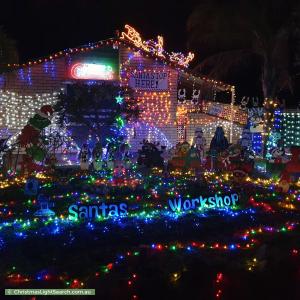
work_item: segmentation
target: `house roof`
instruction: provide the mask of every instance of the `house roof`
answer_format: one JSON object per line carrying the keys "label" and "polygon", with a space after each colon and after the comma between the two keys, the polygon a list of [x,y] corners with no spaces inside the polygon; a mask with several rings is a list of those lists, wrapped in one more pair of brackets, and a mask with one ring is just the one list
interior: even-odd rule
{"label": "house roof", "polygon": [[[186,66],[180,64],[179,61],[180,57],[185,58],[183,54],[173,52],[170,54],[164,50],[160,54],[148,50],[146,47],[151,47],[150,43],[156,43],[152,40],[141,42],[140,40],[138,44],[136,40],[127,39],[123,35],[116,37],[107,39],[81,46],[72,48],[68,48],[57,52],[45,57],[28,61],[24,63],[20,64],[7,64],[11,69],[15,69],[32,66],[57,59],[63,57],[68,56],[79,53],[90,51],[106,46],[117,46],[121,45],[126,46],[137,51],[141,52],[143,55],[162,62],[170,66],[178,69],[182,77],[188,80],[191,79],[201,84],[213,85],[215,89],[222,91],[232,91],[235,87],[220,81],[209,78],[204,76],[200,76],[191,72]],[[179,60],[174,60],[174,58]]]}

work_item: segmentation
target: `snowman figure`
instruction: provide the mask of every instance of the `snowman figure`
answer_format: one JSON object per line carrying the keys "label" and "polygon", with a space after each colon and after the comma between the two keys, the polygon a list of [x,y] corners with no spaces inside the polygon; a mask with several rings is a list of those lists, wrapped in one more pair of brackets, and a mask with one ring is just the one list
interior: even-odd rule
{"label": "snowman figure", "polygon": [[198,152],[199,157],[201,161],[201,163],[204,159],[204,149],[206,145],[206,140],[204,136],[203,137],[203,132],[201,128],[199,128],[195,130],[195,134],[193,142],[193,146],[195,147]]}
{"label": "snowman figure", "polygon": [[97,171],[101,170],[103,165],[102,154],[102,147],[100,143],[98,142],[97,142],[93,150],[93,167],[95,171]]}
{"label": "snowman figure", "polygon": [[83,145],[79,154],[80,162],[80,166],[81,170],[88,170],[89,168],[89,162],[90,152],[87,144],[83,144]]}

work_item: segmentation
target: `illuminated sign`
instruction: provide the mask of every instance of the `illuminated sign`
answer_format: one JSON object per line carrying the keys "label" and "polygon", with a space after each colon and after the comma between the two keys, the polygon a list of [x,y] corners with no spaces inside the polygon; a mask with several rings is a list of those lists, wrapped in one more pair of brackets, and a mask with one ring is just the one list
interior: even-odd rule
{"label": "illuminated sign", "polygon": [[93,219],[101,217],[115,217],[126,216],[127,214],[127,205],[126,203],[114,204],[107,204],[104,202],[102,202],[101,205],[78,205],[76,204],[69,206],[69,219]]}
{"label": "illuminated sign", "polygon": [[168,85],[169,77],[169,72],[162,71],[160,72],[148,71],[150,72],[135,72],[130,75],[129,82],[129,86],[134,89],[153,91],[164,91],[168,90],[169,84]]}
{"label": "illuminated sign", "polygon": [[214,196],[204,197],[201,196],[197,198],[193,199],[186,199],[184,200],[180,198],[171,200],[168,201],[171,210],[174,212],[193,210],[200,210],[204,208],[222,208],[235,206],[238,201],[238,194],[225,195],[224,198],[220,195],[215,194]]}
{"label": "illuminated sign", "polygon": [[112,67],[113,66],[103,64],[89,63],[77,63],[73,65],[72,65],[70,73],[71,77],[75,79],[96,80],[111,80],[115,79],[116,75]]}

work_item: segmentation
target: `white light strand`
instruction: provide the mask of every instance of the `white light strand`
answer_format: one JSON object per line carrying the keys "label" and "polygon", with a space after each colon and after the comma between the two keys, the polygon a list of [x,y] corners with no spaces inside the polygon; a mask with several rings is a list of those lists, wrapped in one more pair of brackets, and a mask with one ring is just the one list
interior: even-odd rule
{"label": "white light strand", "polygon": [[13,135],[9,140],[8,143],[10,145],[14,143],[21,129],[26,125],[28,121],[36,112],[36,110],[40,108],[45,105],[54,105],[57,101],[58,92],[38,94],[32,96],[26,95],[21,95],[15,92],[7,91],[0,90],[0,129],[6,129],[10,130]]}

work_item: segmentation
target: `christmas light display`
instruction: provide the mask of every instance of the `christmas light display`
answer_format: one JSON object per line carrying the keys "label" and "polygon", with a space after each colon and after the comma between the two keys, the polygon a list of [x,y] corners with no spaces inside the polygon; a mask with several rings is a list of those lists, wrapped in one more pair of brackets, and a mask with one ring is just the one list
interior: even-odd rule
{"label": "christmas light display", "polygon": [[[99,231],[112,236],[118,232],[118,228],[139,232],[142,236],[147,227],[158,230],[170,230],[167,236],[172,236],[171,232],[181,224],[186,227],[186,232],[202,223],[202,226],[212,218],[226,219],[232,226],[239,220],[251,219],[256,225],[249,226],[241,221],[231,229],[231,233],[214,239],[211,232],[198,238],[185,237],[156,241],[143,243],[133,246],[119,246],[98,263],[93,260],[91,264],[85,266],[86,274],[82,275],[80,269],[69,273],[67,269],[58,268],[34,268],[26,269],[10,260],[6,270],[3,286],[10,285],[21,287],[24,283],[36,286],[41,282],[50,284],[54,283],[60,287],[81,288],[93,287],[93,280],[98,280],[100,285],[103,279],[109,280],[108,275],[120,272],[125,266],[131,270],[124,279],[130,295],[138,297],[138,292],[135,288],[144,277],[136,262],[142,257],[149,259],[155,255],[182,257],[198,257],[198,254],[229,257],[229,253],[238,259],[245,271],[256,272],[260,265],[260,260],[256,255],[256,251],[266,240],[282,235],[297,234],[299,227],[297,216],[289,213],[299,207],[300,194],[298,189],[292,189],[288,195],[276,191],[280,181],[245,178],[243,182],[236,183],[232,174],[218,174],[211,172],[203,173],[204,183],[201,188],[220,197],[223,190],[230,194],[236,188],[244,190],[241,201],[236,209],[221,209],[194,211],[193,210],[172,212],[167,206],[167,199],[180,196],[184,199],[194,199],[196,190],[184,188],[197,182],[197,177],[190,172],[184,173],[171,173],[169,177],[164,177],[154,170],[152,174],[146,177],[136,171],[126,176],[123,183],[117,183],[109,173],[101,172],[90,174],[75,173],[65,181],[52,175],[38,173],[37,177],[41,183],[41,191],[50,193],[55,205],[56,216],[40,220],[32,214],[36,205],[36,199],[23,196],[16,202],[8,192],[12,189],[16,191],[25,184],[26,177],[18,177],[14,179],[1,180],[1,188],[11,201],[6,201],[6,196],[0,201],[0,214],[2,220],[0,224],[1,248],[9,247],[13,239],[17,243],[22,243],[29,239],[38,239],[43,236],[52,237],[60,236],[66,244],[80,243],[80,237],[72,233],[84,230],[90,235],[98,236]],[[103,200],[108,204],[125,201],[129,206],[128,214],[124,216],[100,216],[94,219],[69,219],[68,209],[69,205],[88,206],[99,205]],[[216,284],[215,294],[218,299],[225,293],[223,278],[219,271],[216,278],[212,279]],[[171,270],[169,280],[173,283],[180,282],[183,274],[181,269]],[[297,248],[288,248],[288,255],[297,255]],[[161,220],[168,226],[161,229]],[[65,192],[57,187],[64,185]],[[271,215],[273,222],[266,221]],[[102,193],[104,187],[110,191]]]}
{"label": "christmas light display", "polygon": [[57,92],[50,94],[37,94],[34,96],[24,96],[17,93],[6,91],[0,90],[0,125],[1,127],[14,130],[13,134],[10,138],[9,142],[10,144],[14,142],[18,134],[20,129],[23,128],[31,116],[32,117],[35,113],[36,109],[40,108],[44,105],[52,105],[56,103],[58,94]]}
{"label": "christmas light display", "polygon": [[296,112],[284,112],[283,115],[283,122],[282,120],[283,126],[283,134],[284,146],[288,147],[291,146],[300,146],[300,113]]}
{"label": "christmas light display", "polygon": [[125,25],[125,30],[126,28],[127,32],[122,32],[120,37],[121,39],[130,41],[132,43],[138,48],[147,52],[153,53],[155,55],[159,57],[169,57],[170,61],[175,63],[182,67],[188,67],[189,63],[193,60],[194,56],[194,54],[190,52],[187,56],[185,56],[181,53],[176,53],[172,52],[171,54],[167,53],[163,48],[163,38],[160,36],[158,36],[157,42],[151,41],[153,40],[147,41],[143,41],[140,35],[134,28],[129,25]]}
{"label": "christmas light display", "polygon": [[113,79],[115,75],[113,70],[111,66],[100,64],[77,63],[76,63],[71,68],[71,77],[75,79],[102,80],[111,80]]}
{"label": "christmas light display", "polygon": [[129,144],[130,145],[136,147],[134,148],[138,148],[143,139],[147,139],[150,142],[156,143],[159,142],[162,146],[166,146],[169,150],[173,145],[164,133],[158,128],[147,123],[137,121],[139,122],[130,123],[126,124],[124,128],[124,136],[126,136],[126,139]]}
{"label": "christmas light display", "polygon": [[[90,131],[86,138],[85,152],[93,148],[91,161],[82,150],[79,158],[85,160],[85,167],[80,170],[77,164],[79,149],[65,125],[62,129],[55,123],[43,130],[43,136],[49,143],[50,152],[60,152],[66,163],[54,163],[53,169],[40,172],[36,169],[30,177],[6,170],[0,174],[0,234],[1,270],[0,283],[1,287],[40,288],[44,287],[67,288],[96,288],[97,298],[134,299],[155,298],[168,299],[175,295],[182,299],[199,297],[200,285],[205,291],[204,295],[214,299],[231,298],[232,281],[252,289],[256,287],[254,278],[264,279],[259,274],[271,276],[285,264],[290,267],[299,266],[299,240],[300,183],[297,176],[299,151],[296,147],[291,149],[290,158],[279,177],[269,176],[266,160],[262,157],[248,158],[242,155],[242,150],[254,150],[258,155],[263,151],[262,138],[269,150],[278,144],[278,133],[282,133],[285,146],[299,145],[297,129],[300,114],[280,111],[276,103],[267,98],[265,105],[265,133],[252,132],[250,127],[243,128],[247,122],[246,105],[245,100],[240,110],[235,104],[235,87],[207,78],[195,77],[184,70],[194,56],[165,52],[162,37],[158,36],[157,40],[143,41],[139,33],[129,25],[120,37],[60,52],[46,59],[28,63],[26,67],[44,62],[44,70],[55,77],[54,59],[88,51],[104,46],[121,47],[120,81],[110,99],[117,111],[113,118],[109,134],[106,139],[97,136],[95,141]],[[0,91],[0,127],[6,128],[2,136],[12,136],[10,142],[29,120],[37,125],[44,120],[34,114],[43,106],[56,104],[57,93],[27,96],[7,91]],[[81,63],[72,70],[77,79],[96,79],[87,83],[87,90],[95,89],[97,79],[110,80],[113,71],[104,64],[100,66]],[[231,104],[225,104],[206,101],[196,83],[211,85],[213,98],[218,89],[231,93]],[[204,138],[212,150],[223,144],[215,158],[218,168],[208,168],[204,144],[199,139]],[[129,121],[123,108],[129,103],[132,107],[139,106],[139,120]],[[171,168],[171,161],[185,150],[186,158],[183,168]],[[190,99],[185,87],[177,89],[176,83],[183,77],[193,86]],[[140,150],[138,162],[144,159],[144,164],[137,165],[128,144]],[[31,69],[18,71],[19,77],[31,83]],[[237,150],[240,169],[240,174],[230,169]],[[51,214],[40,214],[44,199]],[[247,163],[255,168],[240,175]],[[66,154],[74,151],[77,159],[73,161]],[[142,157],[149,148],[157,150],[148,152],[154,157]],[[202,157],[193,156],[198,150],[202,151]],[[237,141],[241,144],[229,147],[229,143]],[[211,143],[216,127],[221,134],[217,134]],[[191,156],[197,161],[196,167],[191,162]],[[154,59],[151,64],[146,63],[148,57]],[[191,288],[192,282],[197,284],[197,289]],[[173,148],[178,141],[182,142],[179,147]],[[182,290],[190,295],[178,295]],[[251,131],[250,141],[245,136]],[[298,270],[289,274],[296,277]],[[133,88],[133,97],[128,91]]]}
{"label": "christmas light display", "polygon": [[[128,52],[128,60],[121,58],[120,65],[120,85],[126,87],[133,87],[136,94],[134,97],[140,108],[140,120],[150,126],[160,127],[157,129],[164,133],[173,145],[176,141],[176,129],[178,132],[177,139],[181,140],[183,136],[179,131],[186,132],[186,124],[180,120],[176,121],[176,106],[173,102],[173,98],[177,87],[173,83],[177,81],[177,73],[186,74],[188,80],[200,81],[214,86],[214,89],[226,90],[234,93],[234,88],[219,81],[212,80],[204,77],[194,77],[179,67],[187,67],[189,62],[194,58],[190,52],[187,57],[179,53],[168,54],[163,48],[163,38],[159,35],[157,41],[142,41],[140,34],[132,27],[127,25],[124,32],[119,37],[95,43],[90,43],[85,46],[71,49],[67,49],[51,55],[47,58],[29,62],[21,66],[29,68],[33,65],[44,63],[43,70],[48,74],[55,76],[55,60],[61,57],[66,56],[68,60],[68,67],[72,70],[71,75],[76,79],[89,80],[88,84],[95,84],[97,80],[109,80],[116,75],[114,70],[108,65],[104,63],[90,62],[87,60],[78,61],[77,53],[81,58],[83,53],[95,50],[99,48],[108,46]],[[24,122],[19,122],[19,117],[13,109],[8,115],[8,119],[5,123],[11,123],[11,128],[15,129],[15,125],[22,127],[28,115],[24,113]],[[18,69],[19,78],[27,78],[27,69]],[[233,120],[231,117],[233,107],[230,106],[230,113],[226,112],[226,119]],[[154,63],[150,65],[146,63],[147,57],[155,58]],[[194,96],[193,105],[198,101],[200,89]],[[109,75],[102,75],[102,73],[109,68]],[[3,106],[4,110],[9,110],[9,105],[4,104]],[[232,138],[232,129],[230,133],[230,138]],[[20,67],[18,64],[12,67]]]}
{"label": "christmas light display", "polygon": [[262,141],[262,137],[261,133],[253,133],[252,138],[252,147],[255,153],[259,155],[261,155],[263,147]]}

